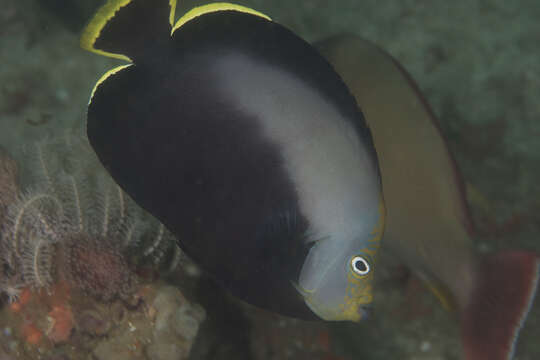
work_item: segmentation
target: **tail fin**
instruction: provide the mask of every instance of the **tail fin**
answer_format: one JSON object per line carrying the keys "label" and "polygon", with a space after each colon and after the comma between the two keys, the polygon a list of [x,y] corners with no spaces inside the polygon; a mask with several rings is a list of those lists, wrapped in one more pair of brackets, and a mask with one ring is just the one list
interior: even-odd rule
{"label": "tail fin", "polygon": [[523,251],[513,251],[511,252],[501,252],[487,257],[479,265],[479,271],[476,288],[469,304],[462,313],[461,321],[464,351],[466,360],[508,360],[512,359],[515,344],[520,330],[532,305],[536,291],[540,274],[540,257],[536,254]]}
{"label": "tail fin", "polygon": [[148,48],[169,40],[175,14],[176,0],[108,0],[95,14],[83,31],[80,42],[81,48],[106,56],[131,61],[137,59],[141,51],[148,51]]}

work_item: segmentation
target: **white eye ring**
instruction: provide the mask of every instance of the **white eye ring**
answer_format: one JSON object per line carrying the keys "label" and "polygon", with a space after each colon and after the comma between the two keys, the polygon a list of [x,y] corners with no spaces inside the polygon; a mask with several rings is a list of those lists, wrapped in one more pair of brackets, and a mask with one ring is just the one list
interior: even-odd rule
{"label": "white eye ring", "polygon": [[352,258],[351,263],[351,267],[354,272],[355,273],[362,276],[367,275],[370,271],[370,266],[367,260],[364,258],[360,256],[356,256]]}

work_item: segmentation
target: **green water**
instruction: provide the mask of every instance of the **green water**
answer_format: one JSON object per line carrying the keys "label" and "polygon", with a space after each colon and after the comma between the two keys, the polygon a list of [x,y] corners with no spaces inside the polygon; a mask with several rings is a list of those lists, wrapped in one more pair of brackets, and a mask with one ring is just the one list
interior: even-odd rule
{"label": "green water", "polygon": [[[479,234],[475,240],[480,250],[491,251],[504,248],[522,248],[540,252],[540,101],[540,58],[539,33],[540,3],[535,0],[507,1],[502,0],[406,1],[344,0],[275,1],[256,0],[237,2],[263,12],[311,42],[339,32],[351,32],[373,41],[388,51],[411,73],[438,117],[441,127],[466,182],[479,195],[470,201]],[[432,295],[418,283],[397,277],[390,266],[382,270],[383,280],[377,290],[373,318],[360,324],[309,324],[275,316],[242,304],[221,291],[204,275],[191,275],[195,266],[186,263],[165,281],[178,286],[191,303],[201,305],[207,315],[192,346],[190,359],[246,359],[261,360],[296,359],[363,359],[459,360],[460,345],[457,315],[443,310]],[[104,58],[81,50],[78,45],[78,32],[100,1],[72,1],[0,0],[0,142],[20,163],[28,159],[20,149],[46,137],[54,137],[83,128],[89,95],[97,79],[119,61]],[[33,359],[45,353],[48,359],[87,359],[94,347],[133,332],[127,323],[108,333],[108,337],[74,335],[64,343],[33,348],[15,335],[5,335],[8,327],[15,333],[15,322],[5,304],[0,323],[4,331],[0,338],[0,359]],[[534,360],[540,358],[540,310],[537,303],[532,310],[516,349],[516,360]],[[175,359],[174,355],[164,355],[155,349],[135,351],[124,357],[138,359]],[[177,16],[193,6],[205,2],[188,0],[178,5]],[[114,358],[114,350],[92,355],[99,359]],[[138,308],[128,315],[136,321],[146,310]],[[176,359],[188,358],[178,350]],[[9,351],[20,349],[18,357]]]}

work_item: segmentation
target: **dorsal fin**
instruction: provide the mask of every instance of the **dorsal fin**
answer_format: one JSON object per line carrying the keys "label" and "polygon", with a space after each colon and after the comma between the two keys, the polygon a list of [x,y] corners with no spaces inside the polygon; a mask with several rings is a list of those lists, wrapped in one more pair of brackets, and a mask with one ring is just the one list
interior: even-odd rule
{"label": "dorsal fin", "polygon": [[164,42],[169,40],[172,26],[174,22],[176,4],[176,0],[108,0],[95,14],[83,31],[80,42],[82,48],[102,55],[129,61],[134,61],[142,55],[142,50],[147,53]]}
{"label": "dorsal fin", "polygon": [[199,16],[209,13],[221,11],[236,11],[256,15],[271,21],[271,18],[266,15],[262,13],[247,7],[235,4],[227,3],[212,3],[202,6],[196,7],[189,11],[180,18],[173,27],[171,33],[173,33],[184,24],[189,21]]}

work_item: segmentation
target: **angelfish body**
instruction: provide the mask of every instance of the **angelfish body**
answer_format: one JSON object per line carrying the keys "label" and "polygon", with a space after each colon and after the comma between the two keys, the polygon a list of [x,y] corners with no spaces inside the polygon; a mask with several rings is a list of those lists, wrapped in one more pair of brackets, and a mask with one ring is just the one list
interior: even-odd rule
{"label": "angelfish body", "polygon": [[539,277],[540,261],[538,254],[524,251],[505,251],[485,256],[476,255],[471,241],[472,227],[459,174],[431,110],[411,78],[395,59],[374,44],[354,36],[342,35],[320,42],[318,47],[346,82],[362,109],[372,132],[378,155],[387,214],[383,244],[426,282],[446,307],[454,307],[459,311],[462,333],[464,360],[511,360],[519,331],[533,302]]}
{"label": "angelfish body", "polygon": [[175,1],[111,0],[101,8],[82,34],[81,45],[90,51],[131,61],[106,73],[96,84],[89,103],[87,126],[88,137],[100,160],[116,181],[134,200],[164,223],[178,238],[182,249],[233,294],[255,305],[296,317],[357,321],[364,317],[366,307],[372,300],[373,268],[383,229],[384,211],[377,160],[370,133],[352,95],[326,60],[310,45],[261,13],[237,5],[218,3],[193,9],[174,23]]}

